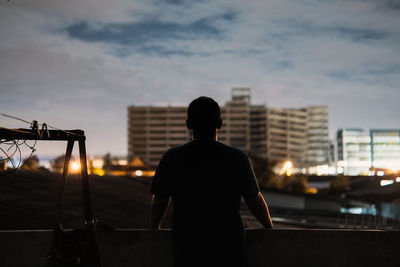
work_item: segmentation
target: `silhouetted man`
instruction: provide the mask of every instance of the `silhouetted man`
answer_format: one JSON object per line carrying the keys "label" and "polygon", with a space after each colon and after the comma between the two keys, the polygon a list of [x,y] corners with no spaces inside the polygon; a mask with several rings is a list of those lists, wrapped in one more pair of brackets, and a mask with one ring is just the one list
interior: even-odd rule
{"label": "silhouetted man", "polygon": [[170,149],[166,152],[160,162],[155,174],[151,189],[153,196],[151,205],[150,224],[151,229],[159,229],[171,197],[174,207],[172,224],[173,254],[174,266],[244,266],[245,258],[244,253],[245,233],[240,214],[240,201],[242,196],[251,211],[265,228],[272,228],[272,223],[267,206],[261,194],[248,158],[241,150],[225,145],[217,141],[217,129],[221,128],[222,122],[219,105],[212,99],[204,96],[191,101],[187,111],[187,128],[193,131],[193,141],[178,147]]}

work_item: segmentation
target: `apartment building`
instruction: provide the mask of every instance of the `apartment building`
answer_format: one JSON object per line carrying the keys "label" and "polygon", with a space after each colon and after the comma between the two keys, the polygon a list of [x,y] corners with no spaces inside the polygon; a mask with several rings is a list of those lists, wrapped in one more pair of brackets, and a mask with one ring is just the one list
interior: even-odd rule
{"label": "apartment building", "polygon": [[326,163],[327,161],[331,161],[335,158],[331,154],[331,145],[329,141],[329,114],[327,106],[307,106],[307,143],[306,162],[311,163]]}
{"label": "apartment building", "polygon": [[234,146],[245,151],[250,151],[250,88],[235,88],[232,92],[232,96],[231,101],[228,101],[225,106],[221,107],[221,109],[223,124],[221,130],[219,134],[219,140],[224,143]]}
{"label": "apartment building", "polygon": [[271,160],[279,162],[287,160],[293,161],[296,165],[305,163],[307,148],[307,108],[298,109],[276,108],[267,108],[266,124],[267,126],[266,136],[267,140],[267,157]]}
{"label": "apartment building", "polygon": [[[329,149],[328,132],[328,111],[326,106],[313,106],[295,109],[281,108],[270,108],[263,105],[251,105],[251,92],[249,88],[233,88],[231,98],[221,109],[223,124],[218,136],[219,141],[241,149],[247,152],[251,152],[268,158],[272,161],[281,162],[287,160],[292,160],[298,165],[306,166],[326,163]],[[156,107],[148,106],[129,106],[128,111],[128,159],[138,156],[151,166],[156,166],[164,152],[171,147],[183,144],[191,139],[191,134],[185,123],[187,106],[177,106]]]}
{"label": "apartment building", "polygon": [[267,144],[268,146],[267,139],[267,108],[263,105],[252,105],[250,108],[250,152],[254,153],[263,157],[267,157]]}
{"label": "apartment building", "polygon": [[130,161],[134,156],[138,156],[145,162],[151,166],[156,166],[164,153],[169,148],[183,144],[191,140],[191,135],[189,131],[186,127],[186,106],[179,107],[171,106],[163,107],[141,106],[130,106],[128,109],[128,160]]}

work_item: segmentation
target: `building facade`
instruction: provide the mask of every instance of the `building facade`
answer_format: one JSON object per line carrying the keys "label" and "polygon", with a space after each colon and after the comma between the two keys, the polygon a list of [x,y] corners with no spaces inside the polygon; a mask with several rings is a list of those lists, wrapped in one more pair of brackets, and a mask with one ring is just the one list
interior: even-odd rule
{"label": "building facade", "polygon": [[371,151],[371,167],[375,169],[385,169],[393,171],[391,172],[396,172],[400,170],[400,129],[370,129]]}
{"label": "building facade", "polygon": [[[219,141],[238,148],[244,151],[257,154],[274,162],[293,161],[296,165],[307,166],[322,164],[326,164],[329,156],[328,125],[328,110],[326,106],[311,106],[297,109],[281,108],[270,108],[263,105],[251,105],[251,92],[249,88],[233,88],[231,100],[221,107],[221,114],[223,121],[222,129],[217,133]],[[191,133],[186,127],[186,107],[182,106],[155,107],[149,106],[129,106],[128,111],[128,159],[138,156],[151,166],[156,166],[166,150],[172,147],[185,143],[191,139]]]}
{"label": "building facade", "polygon": [[343,169],[341,172],[346,175],[360,175],[362,174],[367,175],[369,170],[371,166],[371,141],[370,137],[367,132],[361,129],[340,129],[337,133],[338,162],[338,166]]}
{"label": "building facade", "polygon": [[307,142],[308,146],[306,154],[306,162],[313,163],[322,163],[330,162],[332,159],[330,152],[329,133],[329,114],[327,106],[308,106],[307,109]]}
{"label": "building facade", "polygon": [[235,88],[232,92],[231,100],[226,103],[226,105],[221,107],[221,115],[223,123],[221,130],[219,133],[219,140],[222,142],[238,148],[244,151],[250,151],[250,111],[251,107],[250,102],[250,88]]}
{"label": "building facade", "polygon": [[400,169],[400,129],[371,129],[368,133],[362,129],[340,129],[337,134],[338,154],[338,166],[343,168],[343,173],[346,175],[366,175],[370,173],[375,174],[375,170],[380,170],[387,174],[392,173],[397,173]]}
{"label": "building facade", "polygon": [[163,107],[141,106],[130,106],[128,109],[128,161],[132,160],[134,156],[138,156],[146,163],[153,167],[157,165],[162,156],[165,152],[169,148],[183,144],[187,142],[191,139],[191,135],[186,126],[186,107],[177,107],[171,106]]}

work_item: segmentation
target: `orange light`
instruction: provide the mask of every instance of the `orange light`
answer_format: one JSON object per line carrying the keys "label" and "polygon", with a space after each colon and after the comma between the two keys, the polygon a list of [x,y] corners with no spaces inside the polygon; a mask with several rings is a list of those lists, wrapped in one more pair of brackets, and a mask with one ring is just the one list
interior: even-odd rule
{"label": "orange light", "polygon": [[307,193],[313,194],[317,194],[318,192],[317,188],[311,187],[309,188],[307,188]]}
{"label": "orange light", "polygon": [[71,170],[74,172],[76,172],[80,170],[80,163],[78,162],[72,162],[71,166]]}
{"label": "orange light", "polygon": [[290,176],[292,172],[291,168],[293,167],[293,163],[290,161],[285,161],[280,171],[280,175],[283,175],[285,172],[287,176]]}

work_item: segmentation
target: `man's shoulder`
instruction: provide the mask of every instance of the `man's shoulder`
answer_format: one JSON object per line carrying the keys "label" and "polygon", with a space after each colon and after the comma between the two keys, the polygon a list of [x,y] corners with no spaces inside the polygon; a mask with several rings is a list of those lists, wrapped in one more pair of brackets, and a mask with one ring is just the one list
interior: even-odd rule
{"label": "man's shoulder", "polygon": [[220,142],[216,142],[217,146],[219,146],[221,150],[224,150],[232,154],[242,157],[246,157],[246,155],[241,149],[225,144]]}
{"label": "man's shoulder", "polygon": [[246,153],[240,149],[236,147],[232,146],[219,142],[215,142],[217,148],[216,150],[222,161],[228,162],[231,164],[239,164],[240,167],[242,163],[247,161],[248,157]]}
{"label": "man's shoulder", "polygon": [[[226,155],[226,156],[230,155],[236,158],[240,158],[243,159],[247,158],[247,154],[240,149],[220,142],[218,141],[213,141],[211,144],[210,148],[214,153],[218,153],[219,152]],[[202,147],[202,144],[199,144],[194,141],[192,141],[182,145],[170,148],[165,152],[165,156],[170,157],[176,155],[182,155],[193,152],[194,147],[198,145]]]}
{"label": "man's shoulder", "polygon": [[188,143],[170,148],[164,153],[164,156],[171,156],[177,154],[179,154],[184,151],[187,150],[192,142],[188,142]]}

